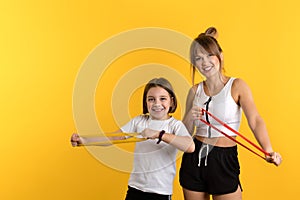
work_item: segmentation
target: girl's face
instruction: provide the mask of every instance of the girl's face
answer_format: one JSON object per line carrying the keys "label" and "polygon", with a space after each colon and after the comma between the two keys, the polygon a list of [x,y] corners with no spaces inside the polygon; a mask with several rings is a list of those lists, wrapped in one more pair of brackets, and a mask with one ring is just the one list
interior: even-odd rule
{"label": "girl's face", "polygon": [[147,108],[150,115],[153,119],[160,120],[164,120],[169,118],[168,112],[172,104],[172,100],[169,93],[164,89],[161,87],[153,87],[151,88],[150,88],[147,94],[146,100],[147,104]]}
{"label": "girl's face", "polygon": [[211,55],[206,52],[204,52],[199,49],[197,49],[195,57],[194,56],[195,61],[195,65],[202,75],[206,77],[207,78],[212,76],[220,72],[221,70],[221,66],[218,57],[214,55]]}

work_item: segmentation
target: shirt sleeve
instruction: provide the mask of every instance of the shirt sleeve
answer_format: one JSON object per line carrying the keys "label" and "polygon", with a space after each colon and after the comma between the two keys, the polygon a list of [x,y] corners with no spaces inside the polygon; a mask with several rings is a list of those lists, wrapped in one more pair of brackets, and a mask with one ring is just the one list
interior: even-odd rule
{"label": "shirt sleeve", "polygon": [[138,116],[132,119],[126,124],[119,129],[123,130],[121,131],[125,133],[137,132],[137,123],[140,119],[142,117]]}
{"label": "shirt sleeve", "polygon": [[178,121],[177,122],[175,125],[174,132],[175,135],[182,136],[190,136],[190,135],[187,129],[183,123],[184,122]]}

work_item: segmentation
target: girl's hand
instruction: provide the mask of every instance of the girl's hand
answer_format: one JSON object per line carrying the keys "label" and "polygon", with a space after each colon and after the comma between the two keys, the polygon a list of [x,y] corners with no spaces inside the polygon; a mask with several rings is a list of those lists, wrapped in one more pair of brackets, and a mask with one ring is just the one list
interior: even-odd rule
{"label": "girl's hand", "polygon": [[73,147],[78,146],[78,145],[83,143],[81,138],[77,133],[73,133],[71,137],[71,143]]}
{"label": "girl's hand", "polygon": [[141,133],[141,135],[145,138],[150,139],[154,139],[159,137],[159,131],[154,130],[146,128],[147,129],[144,129]]}
{"label": "girl's hand", "polygon": [[270,156],[266,156],[266,161],[272,163],[273,163],[277,166],[279,166],[281,164],[282,160],[282,158],[280,154],[276,152],[272,152],[271,151]]}
{"label": "girl's hand", "polygon": [[193,120],[199,120],[204,114],[204,112],[203,112],[201,107],[197,106],[193,106],[192,109],[192,116]]}

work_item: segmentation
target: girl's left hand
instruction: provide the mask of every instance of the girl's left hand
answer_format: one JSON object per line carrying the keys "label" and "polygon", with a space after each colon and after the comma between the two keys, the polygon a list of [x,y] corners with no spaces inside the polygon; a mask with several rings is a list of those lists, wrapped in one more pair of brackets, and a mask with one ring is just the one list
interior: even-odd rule
{"label": "girl's left hand", "polygon": [[280,154],[276,152],[272,152],[271,151],[270,156],[266,156],[266,161],[272,163],[273,163],[277,166],[279,166],[281,164],[282,160],[282,158]]}
{"label": "girl's left hand", "polygon": [[144,129],[141,133],[141,135],[145,138],[150,139],[154,139],[159,137],[159,131],[154,130],[146,128],[147,129]]}

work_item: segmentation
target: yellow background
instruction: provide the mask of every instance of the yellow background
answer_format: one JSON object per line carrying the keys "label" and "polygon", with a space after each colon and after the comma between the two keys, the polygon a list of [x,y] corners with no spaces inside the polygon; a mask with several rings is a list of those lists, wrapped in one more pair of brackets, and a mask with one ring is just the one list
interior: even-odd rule
{"label": "yellow background", "polygon": [[[71,133],[76,131],[72,110],[72,94],[75,80],[81,65],[92,50],[107,38],[124,31],[144,27],[162,27],[178,31],[192,38],[209,26],[216,26],[219,31],[219,40],[224,50],[225,66],[228,75],[244,78],[252,89],[257,106],[267,125],[274,149],[282,154],[284,161],[280,168],[268,164],[240,147],[241,179],[244,190],[243,195],[244,199],[296,199],[300,176],[298,171],[299,133],[298,127],[299,97],[299,66],[300,26],[299,1],[295,0],[241,1],[237,0],[197,1],[140,1],[135,0],[123,1],[38,1],[28,0],[26,1],[1,1],[0,6],[0,57],[0,118],[1,122],[0,169],[0,197],[5,200],[20,199],[124,199],[127,187],[128,173],[120,172],[102,164],[83,148],[71,148],[69,141]],[[122,60],[120,64],[133,62],[127,66],[134,66],[136,61],[157,62],[173,65],[170,56],[151,52],[137,52]],[[177,176],[174,185],[174,200],[183,199]],[[254,140],[244,119],[240,132]],[[117,79],[118,69],[114,67],[112,82],[106,82],[108,90]],[[189,67],[185,69],[174,65],[189,80]],[[97,93],[97,113],[101,113],[101,99]],[[139,103],[137,108],[130,106],[131,114],[137,114],[141,109]],[[137,91],[129,102],[135,103],[134,99],[141,100]],[[107,129],[117,129],[109,120]],[[176,117],[181,117],[181,113],[177,113]]]}

